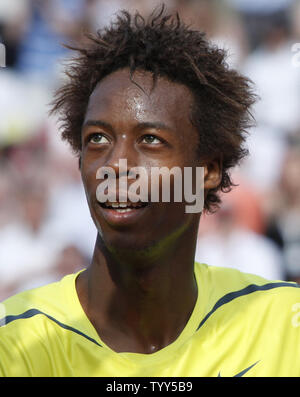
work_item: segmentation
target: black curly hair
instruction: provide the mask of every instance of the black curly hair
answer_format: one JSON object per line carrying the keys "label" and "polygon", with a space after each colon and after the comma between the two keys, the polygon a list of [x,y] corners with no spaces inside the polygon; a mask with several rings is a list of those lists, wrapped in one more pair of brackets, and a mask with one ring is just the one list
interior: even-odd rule
{"label": "black curly hair", "polygon": [[132,82],[134,71],[138,69],[152,72],[154,85],[159,76],[186,85],[194,95],[194,106],[190,116],[199,133],[199,156],[204,159],[213,159],[220,158],[222,163],[222,178],[219,186],[209,191],[204,204],[204,211],[211,212],[217,209],[221,201],[218,192],[229,192],[234,185],[229,174],[230,169],[249,153],[243,146],[249,128],[253,122],[250,109],[256,99],[251,82],[237,71],[229,68],[226,62],[226,52],[212,44],[206,38],[205,33],[194,30],[181,21],[179,15],[165,15],[164,6],[160,10],[156,10],[146,19],[138,12],[131,14],[124,10],[120,11],[110,25],[94,34],[86,34],[87,42],[80,47],[66,46],[70,49],[77,51],[78,55],[66,69],[67,81],[56,93],[51,112],[59,114],[62,128],[62,138],[69,142],[74,152],[80,156],[81,146],[81,130],[89,98],[97,83],[109,74],[119,69],[129,67]]}

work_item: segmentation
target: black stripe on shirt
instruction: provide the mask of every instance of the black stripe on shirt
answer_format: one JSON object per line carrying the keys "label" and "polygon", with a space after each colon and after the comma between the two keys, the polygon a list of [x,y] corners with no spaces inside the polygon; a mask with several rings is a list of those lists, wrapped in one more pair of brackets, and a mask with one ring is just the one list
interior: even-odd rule
{"label": "black stripe on shirt", "polygon": [[287,282],[277,282],[273,283],[269,283],[264,285],[259,285],[251,284],[244,288],[240,290],[228,293],[218,300],[212,309],[203,319],[200,323],[197,329],[198,330],[218,308],[226,304],[239,297],[247,295],[257,291],[264,291],[276,288],[283,287],[289,287],[300,288],[299,284]]}
{"label": "black stripe on shirt", "polygon": [[83,333],[75,328],[74,328],[63,323],[62,323],[53,317],[37,309],[30,309],[25,312],[18,315],[9,315],[1,319],[0,320],[0,327],[20,319],[27,319],[39,314],[41,314],[45,316],[49,319],[54,322],[61,327],[65,329],[73,332],[85,338],[99,346],[102,347],[96,340]]}
{"label": "black stripe on shirt", "polygon": [[[213,308],[203,319],[200,323],[197,329],[198,330],[218,308],[231,301],[241,296],[247,295],[254,292],[259,291],[263,291],[281,287],[289,287],[300,288],[300,285],[287,282],[278,282],[262,285],[257,285],[253,284],[249,285],[243,289],[237,291],[231,292],[225,295],[217,301]],[[59,321],[53,317],[37,309],[30,309],[25,312],[18,315],[9,315],[1,319],[0,320],[0,327],[19,319],[27,319],[39,314],[43,315],[61,327],[72,332],[76,333],[81,336],[101,347],[104,347],[99,344],[96,340],[92,338],[80,331]]]}

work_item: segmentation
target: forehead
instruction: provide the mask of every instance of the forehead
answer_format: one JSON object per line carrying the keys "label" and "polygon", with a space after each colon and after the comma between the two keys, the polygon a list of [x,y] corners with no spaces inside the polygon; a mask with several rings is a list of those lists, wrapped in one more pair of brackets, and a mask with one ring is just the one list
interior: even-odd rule
{"label": "forehead", "polygon": [[153,77],[152,73],[145,71],[137,71],[134,73],[131,82],[129,69],[126,68],[112,73],[99,82],[90,97],[86,114],[86,118],[100,118],[112,116],[116,122],[121,117],[124,122],[132,120],[141,121],[164,121],[172,128],[178,127],[181,123],[191,128],[190,117],[191,107],[193,104],[193,97],[191,91],[185,85],[169,81],[166,77],[158,77],[153,90]]}

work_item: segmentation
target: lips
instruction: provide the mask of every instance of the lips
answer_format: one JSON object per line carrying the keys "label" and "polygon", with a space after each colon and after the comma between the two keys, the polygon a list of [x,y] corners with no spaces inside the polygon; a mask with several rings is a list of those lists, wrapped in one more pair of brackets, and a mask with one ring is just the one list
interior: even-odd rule
{"label": "lips", "polygon": [[114,227],[120,227],[133,225],[137,223],[141,219],[142,219],[150,207],[150,203],[144,202],[139,201],[135,203],[131,202],[111,202],[107,201],[103,203],[98,202],[98,210],[100,214],[104,219],[107,223]]}

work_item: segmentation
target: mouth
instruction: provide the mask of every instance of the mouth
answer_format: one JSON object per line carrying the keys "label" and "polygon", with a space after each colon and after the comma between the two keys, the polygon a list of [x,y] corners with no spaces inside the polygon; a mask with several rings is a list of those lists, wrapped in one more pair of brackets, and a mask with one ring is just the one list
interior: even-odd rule
{"label": "mouth", "polygon": [[99,203],[99,204],[103,209],[112,210],[113,210],[120,214],[139,210],[144,208],[148,206],[150,204],[147,202],[140,202],[142,201],[134,203],[130,202],[125,203],[117,202],[109,202]]}
{"label": "mouth", "polygon": [[99,213],[104,219],[107,223],[114,227],[126,227],[135,225],[138,222],[145,220],[145,216],[151,206],[150,207],[150,203],[144,202],[138,202],[134,203],[130,202],[125,203],[119,202],[106,202],[102,203],[98,202]]}

